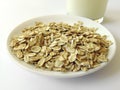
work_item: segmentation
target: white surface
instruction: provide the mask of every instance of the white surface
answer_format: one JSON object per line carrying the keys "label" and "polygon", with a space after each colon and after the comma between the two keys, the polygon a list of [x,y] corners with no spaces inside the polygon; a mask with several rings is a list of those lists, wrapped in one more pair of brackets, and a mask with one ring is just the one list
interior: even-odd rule
{"label": "white surface", "polygon": [[108,8],[106,14],[106,18],[103,24],[105,26],[106,26],[115,37],[117,42],[117,52],[115,57],[113,61],[107,66],[103,69],[93,74],[79,78],[69,79],[55,79],[34,74],[23,69],[19,67],[9,59],[9,58],[6,51],[6,40],[9,33],[15,26],[28,19],[38,16],[49,14],[66,14],[65,4],[65,0],[0,0],[0,90],[120,90],[120,4],[119,6],[120,0],[109,0],[109,3]]}

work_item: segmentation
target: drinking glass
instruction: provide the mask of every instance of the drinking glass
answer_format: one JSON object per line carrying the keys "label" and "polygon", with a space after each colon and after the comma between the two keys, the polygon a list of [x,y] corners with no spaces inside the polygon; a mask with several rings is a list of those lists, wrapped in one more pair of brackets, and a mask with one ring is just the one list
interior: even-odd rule
{"label": "drinking glass", "polygon": [[108,0],[67,0],[67,13],[70,15],[74,15],[86,17],[96,21],[99,23],[101,23],[103,21],[105,12],[106,10]]}

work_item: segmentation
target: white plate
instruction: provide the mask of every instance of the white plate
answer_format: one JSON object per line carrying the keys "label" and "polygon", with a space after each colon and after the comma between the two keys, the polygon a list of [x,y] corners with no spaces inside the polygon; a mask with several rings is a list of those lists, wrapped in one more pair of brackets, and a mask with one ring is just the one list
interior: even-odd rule
{"label": "white plate", "polygon": [[[45,75],[50,76],[61,78],[67,78],[78,77],[92,73],[102,68],[108,64],[113,58],[115,54],[116,48],[116,43],[114,38],[112,34],[103,26],[102,25],[95,22],[89,19],[81,17],[74,16],[73,18],[73,16],[61,15],[51,15],[47,16],[43,16],[35,18],[29,20],[24,22],[16,27],[10,34],[8,37],[7,45],[8,49],[11,59],[15,62],[17,62],[17,64],[28,70],[32,71],[33,72]],[[85,72],[81,71],[77,72],[72,72],[64,73],[60,72],[48,71],[44,71],[40,69],[35,68],[35,67],[24,62],[19,60],[11,53],[10,48],[8,45],[10,40],[13,35],[19,34],[24,27],[28,26],[33,25],[35,21],[41,21],[45,23],[54,22],[64,22],[70,24],[72,24],[78,21],[80,21],[84,22],[84,26],[91,27],[100,28],[96,31],[102,35],[107,35],[108,38],[107,39],[112,41],[113,43],[109,48],[108,59],[110,60],[106,63],[103,63],[98,67]]]}

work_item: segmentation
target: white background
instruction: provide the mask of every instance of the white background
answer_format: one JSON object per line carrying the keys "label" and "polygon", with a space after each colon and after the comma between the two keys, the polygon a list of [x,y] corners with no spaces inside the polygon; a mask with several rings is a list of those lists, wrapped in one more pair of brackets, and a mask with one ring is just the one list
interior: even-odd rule
{"label": "white background", "polygon": [[114,59],[113,60],[110,64],[103,69],[90,75],[89,75],[82,77],[71,79],[58,79],[47,77],[42,76],[40,75],[34,74],[23,69],[10,60],[8,55],[7,53],[6,44],[6,40],[8,35],[16,25],[20,24],[22,22],[31,18],[36,17],[43,15],[58,14],[66,14],[66,5],[65,0],[0,0],[0,90],[120,90],[120,0],[109,0],[109,2],[105,17],[105,21],[102,24],[109,29],[110,32],[115,36],[117,43],[117,52]]}

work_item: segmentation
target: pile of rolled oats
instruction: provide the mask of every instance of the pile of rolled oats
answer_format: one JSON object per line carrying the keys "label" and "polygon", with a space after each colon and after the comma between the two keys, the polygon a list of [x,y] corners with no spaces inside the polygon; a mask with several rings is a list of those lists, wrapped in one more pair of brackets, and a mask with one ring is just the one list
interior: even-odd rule
{"label": "pile of rolled oats", "polygon": [[78,22],[73,24],[75,25],[71,25],[64,23],[58,23],[52,22],[48,24],[45,24],[41,22],[36,22],[35,25],[27,27],[23,30],[22,29],[22,33],[12,38],[9,45],[13,54],[20,60],[33,65],[40,69],[53,71],[66,72],[86,71],[90,69],[94,68],[100,65],[101,63],[109,61],[108,60],[107,56],[109,49],[110,44],[111,46],[111,41],[107,40],[106,36],[101,36],[100,34],[96,33],[96,28],[91,28],[84,26],[82,22]]}

